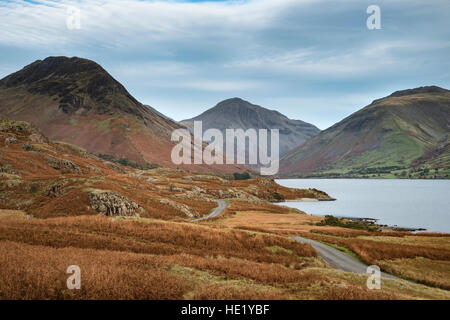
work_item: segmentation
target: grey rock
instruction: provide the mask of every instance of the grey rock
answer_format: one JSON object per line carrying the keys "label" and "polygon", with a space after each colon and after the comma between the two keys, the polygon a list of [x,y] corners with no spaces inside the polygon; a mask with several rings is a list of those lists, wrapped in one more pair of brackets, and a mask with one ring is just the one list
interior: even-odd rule
{"label": "grey rock", "polygon": [[47,156],[48,163],[50,167],[55,168],[53,169],[61,170],[65,169],[70,171],[71,172],[81,174],[82,172],[80,168],[77,165],[70,161],[66,159],[61,159],[49,156]]}
{"label": "grey rock", "polygon": [[109,216],[139,216],[138,212],[142,212],[143,208],[133,201],[122,195],[118,193],[113,191],[101,190],[94,190],[88,193],[88,197],[90,201],[91,207],[93,209],[102,215]]}
{"label": "grey rock", "polygon": [[5,145],[13,144],[17,144],[18,142],[17,138],[14,136],[12,136],[5,139]]}

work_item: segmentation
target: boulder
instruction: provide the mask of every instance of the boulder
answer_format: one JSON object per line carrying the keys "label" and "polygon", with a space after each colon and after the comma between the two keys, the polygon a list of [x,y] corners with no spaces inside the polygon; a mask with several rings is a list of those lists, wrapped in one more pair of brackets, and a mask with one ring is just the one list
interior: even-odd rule
{"label": "boulder", "polygon": [[17,144],[18,143],[18,139],[14,136],[12,136],[5,139],[5,145],[13,144]]}
{"label": "boulder", "polygon": [[142,212],[143,208],[133,201],[122,195],[118,193],[113,191],[101,190],[93,190],[88,193],[88,197],[90,201],[90,207],[102,215],[109,216],[139,216],[138,212]]}
{"label": "boulder", "polygon": [[81,174],[82,172],[80,168],[77,165],[70,161],[66,159],[61,159],[49,156],[46,156],[49,166],[53,168],[58,170],[62,170],[64,169],[69,171],[75,173]]}

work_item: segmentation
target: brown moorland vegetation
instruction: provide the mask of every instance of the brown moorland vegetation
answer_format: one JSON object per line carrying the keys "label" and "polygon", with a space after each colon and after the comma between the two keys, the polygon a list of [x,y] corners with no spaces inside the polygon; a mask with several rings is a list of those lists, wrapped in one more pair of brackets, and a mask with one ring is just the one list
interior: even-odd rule
{"label": "brown moorland vegetation", "polygon": [[[326,194],[317,190],[285,189],[269,179],[258,178],[238,181],[222,175],[206,175],[174,169],[157,168],[146,170],[135,169],[100,159],[75,146],[50,141],[29,124],[2,119],[0,125],[0,299],[212,299],[413,299],[418,298],[449,299],[448,291],[395,281],[387,281],[380,292],[368,291],[365,285],[366,276],[349,274],[329,268],[310,246],[290,240],[290,235],[303,235],[347,247],[368,261],[373,261],[397,274],[420,280],[417,259],[427,259],[423,265],[434,270],[423,283],[444,287],[435,277],[447,275],[445,267],[448,257],[445,235],[411,235],[407,233],[368,233],[332,226],[316,226],[323,218],[307,215],[298,210],[276,205],[270,201],[304,198],[319,200],[331,200]],[[79,265],[82,270],[82,289],[78,291],[68,290],[65,283],[68,265]],[[216,199],[225,199],[230,203],[225,212],[216,219],[192,223],[193,218],[206,215],[217,205]]]}
{"label": "brown moorland vegetation", "polygon": [[[229,227],[268,234],[275,234],[287,236],[298,235],[347,249],[353,252],[366,263],[378,265],[388,272],[421,283],[445,289],[449,289],[447,280],[450,275],[448,264],[450,260],[450,235],[439,233],[382,232],[374,232],[329,226],[319,226],[315,225],[321,218],[296,213],[276,214],[263,211],[248,211],[244,210],[213,223],[222,227]],[[422,265],[418,263],[414,264],[410,261],[431,261]]]}

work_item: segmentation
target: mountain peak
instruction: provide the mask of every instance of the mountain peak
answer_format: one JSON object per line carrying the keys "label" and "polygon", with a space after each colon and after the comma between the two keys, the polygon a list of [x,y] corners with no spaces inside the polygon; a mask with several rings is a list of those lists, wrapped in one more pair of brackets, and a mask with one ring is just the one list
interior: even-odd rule
{"label": "mountain peak", "polygon": [[428,165],[435,168],[440,167],[448,168],[448,125],[450,121],[450,91],[436,86],[429,86],[397,91],[391,95],[377,100],[323,131],[285,156],[280,162],[280,172],[287,173],[316,174],[320,176],[348,177],[387,174],[395,173],[399,174],[401,170],[408,170],[423,165]]}
{"label": "mountain peak", "polygon": [[442,93],[449,92],[449,90],[436,86],[421,86],[423,87],[419,87],[411,89],[402,90],[396,91],[389,96],[390,97],[398,97],[410,95],[428,93]]}
{"label": "mountain peak", "polygon": [[[180,128],[180,125],[154,109],[139,102],[116,80],[96,62],[78,57],[64,57],[58,56],[35,61],[22,69],[0,80],[0,114],[12,119],[26,121],[33,124],[52,140],[62,141],[80,146],[93,153],[117,159],[126,159],[141,164],[155,164],[167,167],[179,167],[172,161],[171,150],[175,144],[171,139],[173,131]],[[246,166],[193,164],[195,165],[180,165],[180,167],[201,172],[231,172],[248,170]]]}
{"label": "mountain peak", "polygon": [[249,103],[249,102],[244,100],[241,98],[237,97],[233,97],[233,98],[226,99],[220,102],[219,103],[219,104],[224,103],[243,103],[241,102]]}
{"label": "mountain peak", "polygon": [[277,111],[268,109],[236,97],[220,101],[212,108],[193,118],[181,121],[181,123],[187,127],[192,131],[194,121],[202,121],[204,130],[215,128],[225,132],[226,129],[238,128],[246,130],[249,129],[280,129],[280,153],[283,154],[315,135],[320,131],[317,127],[303,121],[290,119],[284,115]]}
{"label": "mountain peak", "polygon": [[26,66],[22,69],[0,80],[0,84],[9,87],[22,84],[29,84],[46,78],[50,76],[55,77],[66,77],[75,75],[86,72],[98,74],[109,75],[100,65],[93,61],[86,59],[75,57],[70,58],[62,56],[52,56],[42,60],[38,60]]}
{"label": "mountain peak", "polygon": [[216,107],[226,107],[235,106],[242,107],[246,107],[255,106],[249,102],[238,97],[233,97],[235,98],[230,98],[222,101],[217,104]]}
{"label": "mountain peak", "polygon": [[142,119],[141,111],[144,107],[133,97],[129,94],[127,90],[104,69],[94,61],[77,57],[52,56],[42,60],[38,60],[26,66],[22,69],[0,80],[0,88],[26,88],[27,93],[45,95],[53,97],[59,101],[61,110],[66,113],[72,113],[83,108],[87,110],[95,109],[99,114],[112,114],[119,110],[129,114],[131,113],[137,115]]}

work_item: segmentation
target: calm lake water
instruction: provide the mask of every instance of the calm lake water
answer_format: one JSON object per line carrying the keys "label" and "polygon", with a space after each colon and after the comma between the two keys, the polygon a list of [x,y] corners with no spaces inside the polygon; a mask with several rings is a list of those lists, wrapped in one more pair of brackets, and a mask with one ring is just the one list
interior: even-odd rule
{"label": "calm lake water", "polygon": [[276,181],[283,186],[297,188],[315,188],[326,192],[332,197],[337,199],[336,201],[316,202],[286,202],[281,204],[297,208],[309,214],[324,216],[328,214],[337,216],[378,218],[380,224],[395,225],[402,227],[418,227],[425,228],[429,231],[440,232],[450,232],[450,180],[363,179],[281,179]]}

